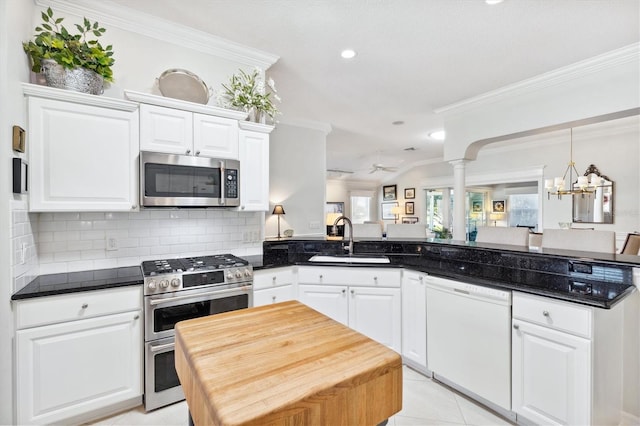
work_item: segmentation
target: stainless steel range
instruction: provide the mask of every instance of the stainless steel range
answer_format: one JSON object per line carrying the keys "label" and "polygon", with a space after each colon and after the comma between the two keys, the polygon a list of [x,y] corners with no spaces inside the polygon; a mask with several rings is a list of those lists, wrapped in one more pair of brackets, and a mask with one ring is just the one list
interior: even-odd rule
{"label": "stainless steel range", "polygon": [[174,364],[174,325],[180,321],[224,312],[247,308],[253,305],[252,294],[253,271],[251,265],[245,260],[230,254],[142,262],[144,281],[145,351],[145,410],[149,411],[184,399]]}

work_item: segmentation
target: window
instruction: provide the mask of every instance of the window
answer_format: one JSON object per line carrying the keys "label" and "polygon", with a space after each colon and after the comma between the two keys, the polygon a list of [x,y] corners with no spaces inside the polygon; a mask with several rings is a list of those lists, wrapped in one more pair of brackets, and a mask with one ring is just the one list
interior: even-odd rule
{"label": "window", "polygon": [[535,229],[537,225],[538,213],[538,194],[513,194],[508,196],[509,220],[509,226],[526,226]]}
{"label": "window", "polygon": [[364,191],[362,192],[352,192],[350,199],[351,209],[351,213],[350,217],[353,223],[361,224],[372,220],[371,208],[372,204],[373,196],[373,192]]}

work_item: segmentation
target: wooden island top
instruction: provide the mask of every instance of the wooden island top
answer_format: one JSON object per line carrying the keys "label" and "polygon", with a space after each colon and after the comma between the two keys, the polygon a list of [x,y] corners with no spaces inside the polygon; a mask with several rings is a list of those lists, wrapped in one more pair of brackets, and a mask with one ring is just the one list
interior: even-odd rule
{"label": "wooden island top", "polygon": [[402,406],[402,364],[400,355],[392,350],[296,301],[275,304],[224,313],[180,322],[176,326],[175,364],[187,401],[194,425],[376,425],[399,411]]}

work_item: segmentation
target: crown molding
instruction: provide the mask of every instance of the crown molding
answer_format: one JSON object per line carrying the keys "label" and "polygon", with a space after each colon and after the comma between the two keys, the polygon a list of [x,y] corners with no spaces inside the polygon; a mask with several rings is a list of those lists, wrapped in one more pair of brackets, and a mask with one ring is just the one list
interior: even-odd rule
{"label": "crown molding", "polygon": [[495,101],[507,98],[520,96],[524,94],[534,92],[544,88],[553,86],[592,74],[596,73],[602,70],[629,63],[637,64],[640,60],[640,43],[635,43],[630,45],[545,73],[507,86],[436,109],[434,113],[438,114],[463,111]]}
{"label": "crown molding", "polygon": [[80,104],[107,108],[130,112],[138,110],[138,103],[104,96],[88,94],[74,91],[27,83],[21,83],[23,94],[27,96],[45,98],[66,101]]}
{"label": "crown molding", "polygon": [[279,56],[253,48],[197,30],[135,10],[115,4],[107,0],[84,0],[80,1],[66,0],[34,0],[35,4],[44,8],[49,7],[57,11],[82,17],[86,16],[98,21],[102,24],[113,26],[128,31],[225,59],[254,67],[258,67],[266,70],[278,60]]}

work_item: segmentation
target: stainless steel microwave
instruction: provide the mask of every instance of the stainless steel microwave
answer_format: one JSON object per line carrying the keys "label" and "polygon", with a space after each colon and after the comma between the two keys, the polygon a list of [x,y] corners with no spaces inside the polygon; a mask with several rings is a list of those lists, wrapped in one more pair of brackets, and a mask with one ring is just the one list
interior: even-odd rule
{"label": "stainless steel microwave", "polygon": [[239,180],[240,164],[238,160],[224,159],[217,159],[204,157],[141,151],[140,156],[140,204],[144,207],[208,207],[239,206]]}

